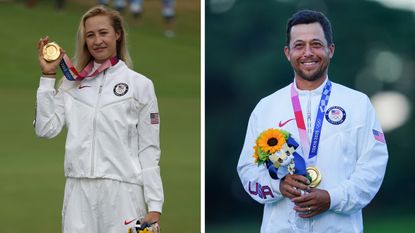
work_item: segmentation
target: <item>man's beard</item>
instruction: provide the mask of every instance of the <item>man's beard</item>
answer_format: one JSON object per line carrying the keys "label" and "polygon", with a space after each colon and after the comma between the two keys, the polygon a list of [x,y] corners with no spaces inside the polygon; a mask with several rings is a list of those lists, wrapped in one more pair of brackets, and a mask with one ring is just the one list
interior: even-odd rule
{"label": "man's beard", "polygon": [[308,74],[304,73],[301,69],[294,69],[296,74],[301,78],[304,80],[309,81],[315,81],[321,78],[324,78],[329,64],[325,64],[315,72],[310,74]]}

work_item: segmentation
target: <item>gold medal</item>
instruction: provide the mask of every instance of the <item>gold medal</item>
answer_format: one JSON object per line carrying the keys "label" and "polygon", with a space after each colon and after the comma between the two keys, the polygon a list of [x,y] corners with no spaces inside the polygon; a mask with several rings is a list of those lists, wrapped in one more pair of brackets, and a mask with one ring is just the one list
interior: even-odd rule
{"label": "gold medal", "polygon": [[308,166],[306,170],[311,179],[310,183],[310,187],[313,188],[317,187],[320,183],[322,178],[320,171],[316,168],[318,167],[311,166],[309,168]]}
{"label": "gold medal", "polygon": [[43,58],[48,62],[52,62],[58,59],[60,55],[60,48],[58,44],[54,42],[51,42],[47,44],[43,47]]}

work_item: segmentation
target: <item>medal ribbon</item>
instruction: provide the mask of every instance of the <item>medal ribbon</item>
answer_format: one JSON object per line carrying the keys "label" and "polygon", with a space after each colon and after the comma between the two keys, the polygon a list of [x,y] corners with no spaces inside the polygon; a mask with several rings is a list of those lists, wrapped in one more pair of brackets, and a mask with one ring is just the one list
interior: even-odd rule
{"label": "medal ribbon", "polygon": [[[88,77],[94,77],[103,71],[110,67],[114,65],[118,62],[118,58],[117,57],[113,57],[107,60],[103,63],[91,74],[88,74],[92,71],[93,67],[93,61],[92,61],[79,73],[73,65],[69,57],[65,54],[63,57],[62,61],[60,63],[60,67],[65,77],[70,81],[80,81]],[[74,73],[75,77],[72,75]]]}
{"label": "medal ribbon", "polygon": [[303,148],[303,152],[305,153],[309,152],[308,161],[315,161],[317,154],[320,137],[322,128],[325,111],[331,93],[331,89],[332,85],[330,80],[328,80],[323,90],[320,101],[315,123],[312,137],[311,144],[307,134],[304,121],[300,103],[297,90],[294,88],[295,83],[292,83],[291,88],[291,100],[292,104],[299,134],[301,144]]}

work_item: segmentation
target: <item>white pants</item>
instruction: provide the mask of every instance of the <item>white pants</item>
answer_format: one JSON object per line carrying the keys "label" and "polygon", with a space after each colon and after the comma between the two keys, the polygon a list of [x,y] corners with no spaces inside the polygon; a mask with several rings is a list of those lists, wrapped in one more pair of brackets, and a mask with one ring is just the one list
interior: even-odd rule
{"label": "white pants", "polygon": [[127,233],[129,227],[135,225],[136,220],[141,220],[147,212],[143,194],[143,186],[107,179],[71,178],[67,178],[65,188],[64,201],[62,213],[62,233]]}

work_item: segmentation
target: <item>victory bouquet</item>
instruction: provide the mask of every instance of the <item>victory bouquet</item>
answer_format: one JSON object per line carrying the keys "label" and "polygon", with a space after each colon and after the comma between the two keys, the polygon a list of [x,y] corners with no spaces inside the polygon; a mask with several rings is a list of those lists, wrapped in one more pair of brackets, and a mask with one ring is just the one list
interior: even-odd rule
{"label": "victory bouquet", "polygon": [[259,165],[266,165],[270,175],[273,179],[282,179],[288,174],[297,174],[305,176],[311,181],[311,178],[307,172],[306,165],[304,160],[301,155],[295,152],[299,145],[291,136],[289,132],[284,130],[271,128],[271,129],[266,130],[259,135],[254,146],[254,153],[255,163]]}
{"label": "victory bouquet", "polygon": [[160,233],[160,228],[158,223],[148,224],[150,223],[142,223],[138,220],[135,225],[134,227],[130,227],[128,230],[128,233]]}

